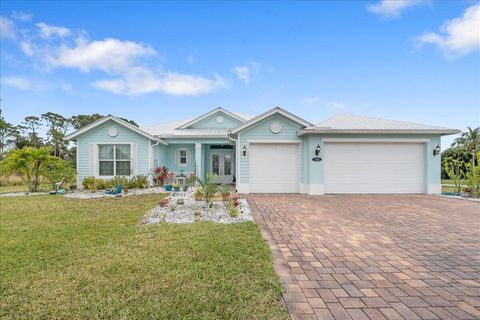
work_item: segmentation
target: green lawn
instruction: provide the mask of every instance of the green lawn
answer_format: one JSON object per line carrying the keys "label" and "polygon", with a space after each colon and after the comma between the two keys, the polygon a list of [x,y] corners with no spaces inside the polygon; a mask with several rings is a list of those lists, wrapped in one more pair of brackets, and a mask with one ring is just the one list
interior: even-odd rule
{"label": "green lawn", "polygon": [[225,225],[201,222],[190,225],[175,225],[165,224],[150,226],[137,225],[141,217],[161,199],[161,194],[109,199],[87,200],[71,200],[56,196],[43,196],[0,199],[0,319],[61,318],[65,319],[88,318],[136,319],[141,318],[174,319],[202,318],[207,319],[287,319],[287,315],[278,299],[282,291],[280,283],[272,267],[270,250],[262,239],[258,227],[252,223]]}

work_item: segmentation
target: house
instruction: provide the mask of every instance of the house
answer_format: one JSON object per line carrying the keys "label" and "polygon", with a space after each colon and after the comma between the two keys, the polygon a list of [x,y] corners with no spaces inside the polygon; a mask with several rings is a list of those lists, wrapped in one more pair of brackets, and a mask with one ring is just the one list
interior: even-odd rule
{"label": "house", "polygon": [[455,134],[458,130],[434,126],[347,114],[341,114],[317,124],[313,124],[281,108],[277,107],[255,117],[218,108],[196,118],[139,128],[111,115],[107,116],[68,135],[68,139],[77,142],[77,184],[80,188],[83,178],[91,176],[107,179],[116,176],[148,175],[156,167],[165,166],[173,173],[176,181],[181,183],[193,173],[202,178],[209,172],[216,174],[218,183],[235,184],[239,193],[301,193],[315,195],[338,193],[418,193],[441,194],[440,140],[442,135]]}

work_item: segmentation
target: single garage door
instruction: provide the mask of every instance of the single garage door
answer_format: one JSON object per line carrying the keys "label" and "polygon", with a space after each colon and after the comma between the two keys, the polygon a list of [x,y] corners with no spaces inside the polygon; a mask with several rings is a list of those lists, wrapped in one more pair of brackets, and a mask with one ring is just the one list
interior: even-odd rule
{"label": "single garage door", "polygon": [[325,162],[324,166],[325,178],[325,193],[424,193],[424,145],[420,143],[325,143]]}
{"label": "single garage door", "polygon": [[250,145],[250,193],[298,193],[298,144],[268,144],[259,143]]}

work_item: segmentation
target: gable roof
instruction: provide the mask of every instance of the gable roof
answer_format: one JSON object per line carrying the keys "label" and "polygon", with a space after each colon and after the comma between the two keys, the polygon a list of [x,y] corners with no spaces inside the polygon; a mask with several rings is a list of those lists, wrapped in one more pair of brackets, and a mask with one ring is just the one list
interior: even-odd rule
{"label": "gable roof", "polygon": [[321,122],[313,126],[309,126],[300,132],[299,135],[307,133],[389,133],[424,133],[447,134],[452,134],[459,133],[459,130],[436,126],[386,119],[349,114],[340,114]]}
{"label": "gable roof", "polygon": [[68,140],[73,140],[80,135],[110,120],[115,122],[151,140],[159,142],[166,145],[169,144],[163,140],[156,137],[127,122],[112,115],[108,115],[101,118],[75,131],[64,137]]}
{"label": "gable roof", "polygon": [[217,112],[221,112],[243,123],[248,120],[244,118],[237,113],[234,113],[220,107],[218,107],[206,113],[183,124],[177,128],[174,129],[185,129],[196,123],[197,123],[203,120],[216,113]]}
{"label": "gable roof", "polygon": [[251,119],[240,126],[231,131],[231,134],[235,134],[271,116],[277,114],[279,114],[295,122],[300,124],[305,127],[310,126],[314,125],[313,124],[279,107],[275,107],[260,115]]}

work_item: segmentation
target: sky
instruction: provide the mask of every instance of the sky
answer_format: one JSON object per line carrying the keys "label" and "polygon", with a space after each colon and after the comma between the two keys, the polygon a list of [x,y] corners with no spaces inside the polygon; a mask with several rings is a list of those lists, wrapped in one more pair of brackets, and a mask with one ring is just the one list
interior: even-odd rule
{"label": "sky", "polygon": [[[51,111],[67,116],[92,113],[112,114],[134,120],[142,126],[197,116],[219,106],[235,111],[257,115],[275,106],[280,106],[314,123],[319,122],[338,113],[349,113],[463,129],[480,125],[480,1],[425,1],[421,0],[373,1],[244,2],[78,1],[1,1],[0,5],[1,48],[0,53],[0,94],[3,112],[7,121],[17,124],[25,117]],[[442,148],[448,147],[454,137],[450,136],[442,139]]]}

